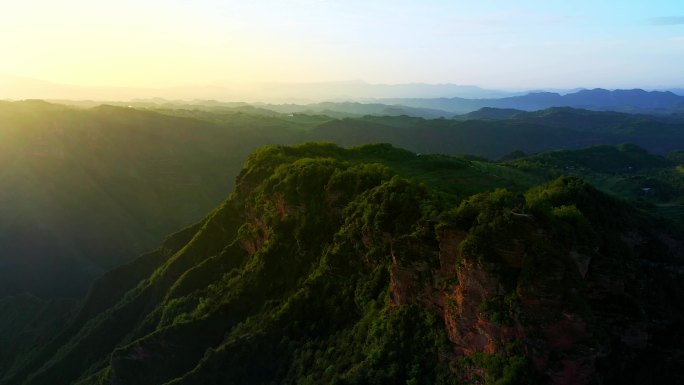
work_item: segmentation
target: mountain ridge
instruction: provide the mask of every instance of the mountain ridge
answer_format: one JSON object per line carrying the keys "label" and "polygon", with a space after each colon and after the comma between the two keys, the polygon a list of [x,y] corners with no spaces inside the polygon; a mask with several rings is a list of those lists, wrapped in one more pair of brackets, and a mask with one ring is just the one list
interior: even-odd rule
{"label": "mountain ridge", "polygon": [[[684,148],[684,132],[680,118],[558,108],[533,112],[505,111],[504,120],[486,119],[486,112],[477,119],[427,119],[405,116],[370,116],[336,119],[322,115],[286,114],[238,106],[209,105],[201,109],[187,106],[135,108],[124,105],[83,108],[31,100],[20,102],[0,102],[0,173],[4,182],[0,194],[0,244],[5,252],[0,258],[5,267],[1,273],[0,295],[28,292],[41,297],[82,296],[93,278],[110,268],[154,247],[170,232],[200,218],[224,197],[250,151],[268,143],[285,144],[308,141],[333,141],[347,147],[372,142],[388,142],[416,153],[469,154],[496,159],[517,150],[528,154],[554,149],[573,149],[592,145],[633,143],[660,155]],[[665,194],[675,177],[668,172],[669,176],[647,184],[664,186],[656,190]]]}
{"label": "mountain ridge", "polygon": [[[489,382],[514,383],[622,383],[626,380],[660,381],[681,379],[680,351],[669,347],[666,336],[676,332],[683,319],[675,306],[684,294],[681,282],[672,276],[683,263],[681,236],[576,178],[564,177],[519,193],[501,189],[457,198],[438,195],[439,185],[419,183],[401,175],[416,167],[446,167],[457,175],[470,169],[457,159],[446,164],[383,144],[344,149],[331,144],[308,144],[291,147],[266,147],[252,154],[237,180],[235,191],[200,224],[172,237],[165,254],[137,261],[120,271],[138,270],[142,280],[128,283],[109,310],[92,309],[100,301],[90,300],[81,324],[22,368],[21,362],[0,381],[4,385],[137,383],[141,384],[274,383],[424,383],[455,384]],[[107,295],[106,287],[117,283],[117,273],[103,277],[91,296]]]}
{"label": "mountain ridge", "polygon": [[553,107],[569,107],[589,109],[598,111],[609,110],[620,112],[672,113],[681,111],[684,104],[684,96],[677,95],[669,91],[646,91],[639,89],[610,91],[605,89],[596,88],[591,90],[581,90],[577,92],[562,95],[557,93],[547,92],[530,93],[525,95],[508,97],[497,99],[468,99],[455,97],[451,98],[427,99],[384,99],[385,102],[421,108],[430,108],[448,111],[457,114],[462,114],[474,111],[484,107],[500,108],[504,109],[509,108],[530,111],[540,110]]}

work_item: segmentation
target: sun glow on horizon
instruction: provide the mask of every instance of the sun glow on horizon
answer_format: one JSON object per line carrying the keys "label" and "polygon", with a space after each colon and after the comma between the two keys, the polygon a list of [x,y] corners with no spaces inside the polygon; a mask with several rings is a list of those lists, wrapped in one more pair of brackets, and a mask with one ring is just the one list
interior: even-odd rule
{"label": "sun glow on horizon", "polygon": [[677,17],[664,17],[675,14],[679,7],[671,1],[620,2],[620,9],[583,0],[570,5],[559,2],[526,1],[450,2],[437,0],[422,2],[295,0],[236,1],[126,0],[97,2],[81,0],[30,0],[5,4],[0,19],[0,42],[3,52],[0,73],[82,86],[165,87],[188,85],[223,85],[254,82],[307,82],[360,79],[373,83],[404,83],[415,82],[475,84],[492,88],[605,86],[612,87],[682,86],[681,62],[684,57],[684,27]]}

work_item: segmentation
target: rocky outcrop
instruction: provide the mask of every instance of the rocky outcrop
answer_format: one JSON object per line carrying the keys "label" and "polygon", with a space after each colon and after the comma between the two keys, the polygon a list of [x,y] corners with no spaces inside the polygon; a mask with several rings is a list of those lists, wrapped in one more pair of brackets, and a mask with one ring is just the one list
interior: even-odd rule
{"label": "rocky outcrop", "polygon": [[[636,366],[643,353],[654,350],[653,329],[659,329],[662,334],[663,321],[649,317],[645,308],[654,305],[653,299],[643,295],[645,281],[632,270],[640,258],[653,259],[652,255],[637,255],[653,237],[629,235],[623,237],[626,255],[618,256],[601,254],[598,246],[591,252],[579,252],[574,246],[564,250],[530,250],[526,247],[548,233],[540,228],[529,232],[529,238],[496,242],[492,246],[497,262],[482,262],[463,253],[461,243],[469,236],[467,231],[446,228],[437,231],[438,250],[428,250],[422,245],[402,245],[403,254],[392,253],[390,296],[395,305],[419,304],[442,318],[449,339],[453,345],[452,360],[458,360],[475,354],[510,355],[512,346],[529,360],[530,365],[550,383],[555,385],[615,383],[615,376],[604,366],[618,355],[631,358]],[[481,367],[473,366],[468,370],[462,370],[457,374],[470,383],[479,383],[484,375]],[[530,262],[550,258],[558,258],[530,280]],[[650,263],[649,268],[674,278],[677,273],[676,264]],[[674,240],[666,238],[670,241],[660,243],[673,259],[681,251]],[[429,253],[438,253],[439,265],[427,266],[425,262]],[[513,273],[514,279],[502,278],[502,269]]]}

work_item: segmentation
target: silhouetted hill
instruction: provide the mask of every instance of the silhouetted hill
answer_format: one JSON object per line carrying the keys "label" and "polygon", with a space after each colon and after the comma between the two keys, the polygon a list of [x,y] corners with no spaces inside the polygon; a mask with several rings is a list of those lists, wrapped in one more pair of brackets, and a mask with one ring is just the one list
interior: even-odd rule
{"label": "silhouetted hill", "polygon": [[456,118],[464,120],[503,120],[513,118],[524,111],[515,109],[508,109],[487,107],[483,107],[475,111],[471,112],[457,116]]}
{"label": "silhouetted hill", "polygon": [[645,91],[641,89],[621,90],[620,89],[611,91],[603,89],[594,89],[592,90],[582,90],[575,93],[567,94],[560,97],[562,103],[571,107],[593,107],[596,109],[612,109],[630,107],[637,109],[658,110],[666,110],[674,106],[680,105],[684,102],[684,98],[669,91]]}
{"label": "silhouetted hill", "polygon": [[379,101],[384,103],[397,104],[413,107],[437,109],[459,114],[471,112],[486,107],[532,111],[545,109],[553,107],[570,107],[601,111],[606,110],[635,113],[657,113],[666,114],[680,112],[684,109],[684,97],[668,91],[645,91],[640,89],[628,90],[614,90],[594,89],[580,91],[563,95],[557,93],[545,92],[532,93],[525,95],[491,99],[441,98],[433,99],[384,99]]}
{"label": "silhouetted hill", "polygon": [[311,131],[309,138],[316,140],[328,140],[347,146],[375,142],[388,142],[420,153],[469,154],[497,158],[516,150],[532,153],[564,148],[569,149],[601,144],[617,145],[623,143],[634,143],[652,152],[664,155],[672,151],[684,148],[684,124],[681,120],[670,117],[657,117],[610,112],[601,112],[563,108],[554,108],[542,111],[514,113],[507,111],[503,115],[512,114],[510,119],[490,119],[500,111],[487,109],[483,114],[489,117],[482,120],[445,119],[428,120],[415,118],[389,117],[370,117],[336,120],[323,123]]}

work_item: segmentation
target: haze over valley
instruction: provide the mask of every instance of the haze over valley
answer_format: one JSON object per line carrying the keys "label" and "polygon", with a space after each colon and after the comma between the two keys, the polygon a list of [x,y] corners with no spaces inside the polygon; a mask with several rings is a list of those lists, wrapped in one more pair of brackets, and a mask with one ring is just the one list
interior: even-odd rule
{"label": "haze over valley", "polygon": [[371,384],[511,385],[516,384],[659,384],[684,382],[684,76],[684,14],[676,3],[662,0],[595,3],[583,0],[569,4],[531,0],[486,2],[288,1],[131,1],[103,2],[30,0],[6,5],[0,15],[0,249],[0,385]]}

